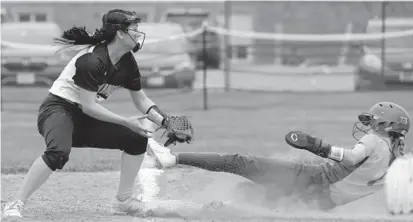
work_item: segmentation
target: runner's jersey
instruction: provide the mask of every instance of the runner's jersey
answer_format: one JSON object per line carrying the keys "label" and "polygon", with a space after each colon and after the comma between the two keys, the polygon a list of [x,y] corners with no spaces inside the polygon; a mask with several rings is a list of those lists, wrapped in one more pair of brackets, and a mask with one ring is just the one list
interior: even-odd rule
{"label": "runner's jersey", "polygon": [[364,144],[367,148],[364,158],[368,156],[368,159],[359,167],[342,180],[330,185],[330,194],[331,198],[335,204],[340,205],[356,200],[370,194],[374,193],[382,188],[384,184],[384,176],[389,165],[390,157],[389,145],[386,141],[373,134],[366,134],[358,143]]}
{"label": "runner's jersey", "polygon": [[115,67],[110,60],[106,44],[99,44],[95,46],[91,46],[81,51],[74,57],[70,61],[63,70],[58,78],[57,78],[48,92],[76,103],[80,103],[79,96],[80,87],[90,91],[96,92],[96,100],[99,102],[107,99],[113,91],[120,87],[136,91],[141,90],[140,74],[138,66],[131,52],[126,53],[119,61]]}

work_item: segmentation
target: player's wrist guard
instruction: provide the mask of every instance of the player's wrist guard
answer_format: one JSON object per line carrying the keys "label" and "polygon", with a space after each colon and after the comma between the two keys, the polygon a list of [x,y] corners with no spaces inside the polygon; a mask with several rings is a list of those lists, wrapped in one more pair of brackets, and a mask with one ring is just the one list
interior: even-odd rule
{"label": "player's wrist guard", "polygon": [[[308,151],[309,151],[319,156],[327,159],[331,151],[332,146],[331,145],[324,142],[320,139],[316,138],[313,138],[314,140],[313,144],[309,143],[309,146],[306,147]],[[310,139],[309,141],[311,141]]]}
{"label": "player's wrist guard", "polygon": [[167,115],[159,109],[157,105],[153,105],[147,110],[146,114],[148,115],[148,119],[152,121],[158,125],[159,126],[163,127],[166,125],[167,119]]}
{"label": "player's wrist guard", "polygon": [[343,160],[344,156],[344,149],[339,147],[333,146],[331,146],[331,149],[328,155],[328,158],[333,159],[331,160],[339,161],[339,162]]}
{"label": "player's wrist guard", "polygon": [[343,160],[344,154],[344,149],[339,147],[333,146],[329,144],[324,142],[320,139],[316,139],[316,142],[320,142],[315,144],[314,143],[313,149],[307,149],[311,152],[315,154],[324,158],[328,158],[339,162]]}

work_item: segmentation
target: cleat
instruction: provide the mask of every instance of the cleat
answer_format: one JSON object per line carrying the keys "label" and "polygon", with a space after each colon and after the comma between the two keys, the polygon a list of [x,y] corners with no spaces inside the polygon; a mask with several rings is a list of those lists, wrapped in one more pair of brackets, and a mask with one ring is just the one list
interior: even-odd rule
{"label": "cleat", "polygon": [[155,158],[157,167],[162,169],[165,168],[171,167],[177,164],[176,161],[176,156],[173,155],[169,149],[161,145],[155,141],[151,139],[149,141],[148,139],[148,144],[147,151],[149,155]]}
{"label": "cleat", "polygon": [[9,203],[5,206],[3,214],[3,218],[22,218],[22,214],[21,213],[24,209],[24,203],[20,200],[16,200],[14,201]]}
{"label": "cleat", "polygon": [[135,216],[146,217],[149,215],[150,211],[146,208],[146,203],[142,201],[142,199],[135,194],[125,200],[121,201],[116,197],[112,205],[112,214],[119,215],[131,215]]}

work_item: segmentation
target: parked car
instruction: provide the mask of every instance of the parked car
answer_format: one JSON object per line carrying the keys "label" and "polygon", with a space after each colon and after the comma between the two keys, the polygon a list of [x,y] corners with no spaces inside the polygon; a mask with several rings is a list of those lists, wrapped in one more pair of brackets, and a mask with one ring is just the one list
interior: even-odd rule
{"label": "parked car", "polygon": [[27,85],[42,84],[51,85],[61,72],[68,61],[64,54],[57,54],[58,46],[53,45],[53,38],[61,35],[61,30],[57,24],[49,22],[34,23],[32,22],[8,22],[2,24],[1,40],[1,74],[1,80],[2,84],[23,85]]}
{"label": "parked car", "polygon": [[[135,59],[137,60],[142,77],[142,83],[143,87],[181,88],[186,87],[192,88],[195,78],[196,68],[194,62],[191,58],[188,51],[188,41],[184,36],[184,31],[180,25],[172,23],[141,23],[139,26],[139,30],[145,33],[146,37],[142,49],[134,54]],[[170,36],[182,35],[182,37],[170,39]]]}
{"label": "parked car", "polygon": [[[384,48],[384,61],[382,61],[382,40],[377,40],[373,41],[369,40],[362,42],[360,47],[362,55],[357,68],[357,89],[361,89],[365,88],[369,89],[380,88],[408,88],[413,87],[413,35],[406,35],[406,36],[394,38],[386,38]],[[413,18],[387,18],[385,21],[385,32],[399,32],[413,29]],[[382,19],[372,19],[367,23],[366,33],[371,34],[378,34],[382,32]],[[374,64],[378,64],[379,67],[373,68],[370,64]],[[382,70],[381,65],[383,65],[384,71],[384,75],[382,75]]]}

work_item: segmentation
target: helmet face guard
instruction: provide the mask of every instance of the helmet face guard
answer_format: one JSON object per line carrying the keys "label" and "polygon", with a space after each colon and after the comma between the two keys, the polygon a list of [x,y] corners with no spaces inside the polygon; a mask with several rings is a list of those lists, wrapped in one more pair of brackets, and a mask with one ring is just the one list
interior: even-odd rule
{"label": "helmet face guard", "polygon": [[367,126],[374,118],[374,115],[370,113],[360,113],[362,114],[358,115],[358,118],[359,120],[362,124]]}
{"label": "helmet face guard", "polygon": [[362,114],[358,115],[359,122],[357,122],[353,125],[352,134],[353,138],[357,139],[355,140],[360,140],[361,138],[362,137],[358,137],[356,134],[360,133],[364,134],[363,135],[368,133],[368,131],[372,129],[370,124],[373,119],[374,119],[374,115],[373,115],[369,113],[360,113]]}
{"label": "helmet face guard", "polygon": [[[110,31],[108,32],[116,31],[120,30],[126,32],[129,36],[135,43],[135,47],[133,48],[133,52],[136,52],[140,50],[143,46],[144,41],[146,36],[146,34],[137,30],[128,29],[128,27],[132,24],[140,23],[141,19],[137,16],[135,12],[131,15],[126,14],[121,12],[111,12],[110,14],[114,16],[117,14],[118,17],[126,17],[122,22],[118,23],[112,23],[108,22],[108,14],[105,14],[102,20],[103,20],[103,27],[104,29]],[[135,40],[129,33],[129,31],[133,31],[143,35],[143,39],[140,43],[136,41]]]}
{"label": "helmet face guard", "polygon": [[[140,31],[131,29],[127,29],[127,33],[131,39],[135,42],[135,47],[133,48],[133,52],[136,52],[140,50],[141,49],[142,49],[145,39],[146,35],[145,33]],[[130,34],[128,31],[131,31],[136,32],[142,35],[143,35],[142,41],[140,42],[135,41],[135,40]]]}

